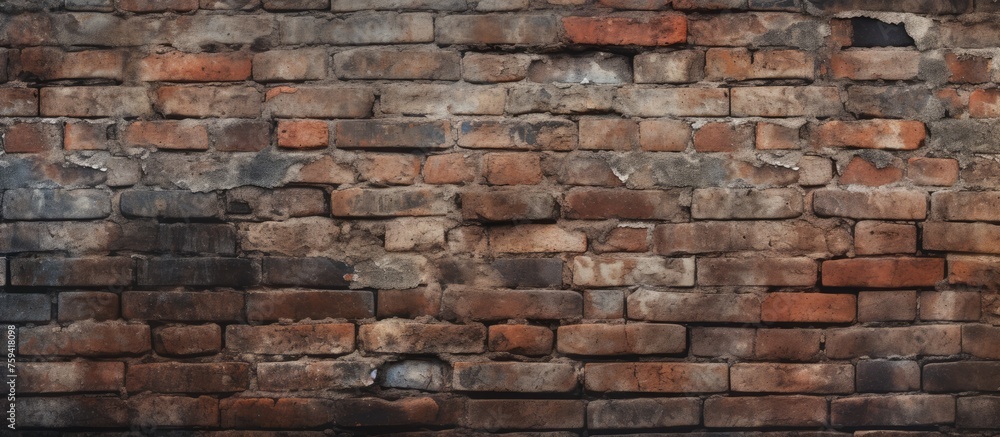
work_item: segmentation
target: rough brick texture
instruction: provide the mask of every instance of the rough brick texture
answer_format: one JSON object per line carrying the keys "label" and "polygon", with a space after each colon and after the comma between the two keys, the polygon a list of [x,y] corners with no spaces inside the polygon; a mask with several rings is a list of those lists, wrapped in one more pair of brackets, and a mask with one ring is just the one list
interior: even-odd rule
{"label": "rough brick texture", "polygon": [[993,0],[0,0],[0,327],[6,328],[15,376],[14,435],[260,437],[377,435],[413,437],[693,435],[697,437],[980,437],[1000,434],[1000,132],[1000,2]]}

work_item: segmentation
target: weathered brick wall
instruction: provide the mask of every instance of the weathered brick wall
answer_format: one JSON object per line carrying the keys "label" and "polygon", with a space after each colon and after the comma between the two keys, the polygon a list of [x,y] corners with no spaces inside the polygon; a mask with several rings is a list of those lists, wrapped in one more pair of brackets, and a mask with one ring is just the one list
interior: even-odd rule
{"label": "weathered brick wall", "polygon": [[385,433],[452,436],[511,432],[556,436],[651,432],[747,436],[856,436],[991,435],[1000,431],[1000,126],[999,2],[984,0],[0,0],[0,192],[0,323],[16,326],[16,429],[91,432],[223,436],[310,436]]}

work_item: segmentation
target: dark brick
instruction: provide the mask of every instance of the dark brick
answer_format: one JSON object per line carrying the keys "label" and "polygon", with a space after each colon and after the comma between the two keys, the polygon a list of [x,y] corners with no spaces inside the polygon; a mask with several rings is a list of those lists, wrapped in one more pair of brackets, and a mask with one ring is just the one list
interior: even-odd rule
{"label": "dark brick", "polygon": [[436,216],[445,215],[453,208],[453,200],[447,197],[446,192],[424,187],[401,187],[380,189],[352,188],[336,191],[331,194],[331,205],[333,217],[384,217],[407,216]]}
{"label": "dark brick", "polygon": [[312,188],[281,188],[270,190],[252,186],[244,186],[227,191],[225,196],[226,206],[226,211],[229,215],[243,219],[248,217],[257,220],[283,220],[294,217],[319,216],[324,216],[328,214],[326,194],[323,190]]}
{"label": "dark brick", "polygon": [[694,398],[660,398],[658,399],[630,399],[598,400],[589,402],[587,406],[587,427],[593,429],[620,429],[653,428],[688,426],[694,426],[700,424],[701,414],[701,400]]}
{"label": "dark brick", "polygon": [[0,173],[0,188],[4,189],[21,188],[88,187],[96,186],[108,182],[108,174],[97,169],[63,163],[56,163],[48,162],[40,157],[30,157],[22,158],[11,155],[5,155],[0,159],[6,166],[4,172]]}
{"label": "dark brick", "polygon": [[79,362],[57,362],[23,363],[18,366],[19,378],[17,389],[27,393],[60,393],[83,392],[118,392],[124,384],[125,370],[124,362]]}
{"label": "dark brick", "polygon": [[858,10],[904,12],[923,14],[954,14],[967,12],[971,6],[972,0],[921,0],[907,1],[885,0],[805,0],[810,4],[821,9],[826,12],[832,13]]}
{"label": "dark brick", "polygon": [[566,206],[564,214],[567,218],[576,219],[651,219],[673,221],[687,219],[687,214],[682,199],[684,193],[679,190],[653,190],[577,189],[573,189],[566,196]]}
{"label": "dark brick", "polygon": [[111,213],[111,196],[110,192],[94,189],[66,190],[46,190],[19,189],[3,192],[3,218],[10,220],[47,220],[70,219],[98,219],[108,217]]}
{"label": "dark brick", "polygon": [[19,335],[20,339],[18,352],[23,355],[66,356],[112,356],[140,354],[150,351],[150,330],[147,325],[129,324],[118,322],[77,322],[64,327],[53,325],[20,328]]}
{"label": "dark brick", "polygon": [[259,389],[267,391],[310,390],[357,388],[368,386],[372,383],[371,375],[373,364],[365,362],[341,361],[295,361],[291,362],[261,363],[257,364],[257,376]]}
{"label": "dark brick", "polygon": [[106,222],[15,222],[11,223],[0,223],[0,253],[55,251],[66,251],[71,253],[88,252],[104,252],[118,244],[118,240],[121,236],[121,231],[117,224]]}
{"label": "dark brick", "polygon": [[507,429],[579,429],[585,426],[586,404],[581,400],[541,400],[507,399],[505,400],[468,400],[464,423],[469,428],[486,430]]}
{"label": "dark brick", "polygon": [[43,398],[17,397],[17,428],[64,428],[71,427],[94,428],[105,428],[124,427],[128,426],[129,419],[126,402],[117,397],[90,397],[75,396],[71,397],[47,397]]}
{"label": "dark brick", "polygon": [[222,331],[220,326],[216,324],[161,326],[153,330],[154,340],[153,346],[157,354],[172,356],[186,356],[218,353],[222,348]]}
{"label": "dark brick", "polygon": [[487,222],[500,222],[526,220],[555,220],[558,216],[558,206],[556,200],[551,194],[544,192],[518,191],[489,191],[487,192],[466,192],[461,194],[462,215],[463,219]]}
{"label": "dark brick", "polygon": [[242,320],[244,305],[244,294],[237,292],[220,291],[216,292],[140,292],[126,292],[122,294],[122,310],[124,318],[142,320],[195,322],[202,321],[237,322]]}
{"label": "dark brick", "polygon": [[[335,401],[327,399],[311,398],[243,398],[232,397],[220,400],[221,426],[226,429],[245,429],[249,428],[278,429],[311,428],[320,427],[330,424]],[[282,435],[279,433],[273,433],[267,432],[260,435]],[[249,433],[237,435],[246,436],[254,435]]]}
{"label": "dark brick", "polygon": [[241,120],[237,119],[229,119],[218,122],[213,134],[210,133],[210,138],[216,151],[231,152],[256,152],[264,149],[270,144],[270,124],[266,122]]}
{"label": "dark brick", "polygon": [[98,321],[111,320],[119,318],[119,295],[111,292],[63,292],[58,295],[57,307],[58,311],[58,321],[63,322],[92,319]]}
{"label": "dark brick", "polygon": [[459,126],[459,134],[458,145],[463,148],[486,149],[531,150],[571,150],[577,146],[577,125],[571,121],[560,119],[549,119],[529,122],[508,120],[502,121],[487,120],[479,121],[464,121]]}
{"label": "dark brick", "polygon": [[864,17],[856,17],[851,19],[852,36],[851,37],[851,45],[855,47],[902,47],[914,45],[914,39],[907,33],[903,23],[888,23],[876,19]]}
{"label": "dark brick", "polygon": [[994,430],[1000,427],[1000,415],[995,413],[1000,410],[1000,396],[971,396],[957,398],[957,410],[956,425],[960,428],[977,428]]}
{"label": "dark brick", "polygon": [[582,297],[578,292],[567,290],[500,290],[488,289],[482,290],[450,288],[445,290],[442,300],[442,316],[447,319],[476,320],[533,319],[570,319],[582,317],[583,305]]}
{"label": "dark brick", "polygon": [[333,422],[338,425],[349,427],[439,425],[454,425],[457,421],[457,412],[452,411],[446,401],[428,397],[411,397],[392,401],[376,398],[365,398],[345,399],[337,401],[333,413]]}
{"label": "dark brick", "polygon": [[417,122],[405,120],[349,120],[337,122],[335,142],[337,148],[350,149],[416,149],[421,150],[444,149],[452,147],[455,141],[450,122]]}
{"label": "dark brick", "polygon": [[193,223],[159,224],[151,222],[139,222],[133,221],[123,226],[124,236],[121,240],[122,248],[137,251],[190,255],[197,254],[232,256],[236,254],[236,229],[230,224],[207,224]]}
{"label": "dark brick", "polygon": [[[21,116],[37,116],[39,106],[38,89],[34,88],[0,88],[0,116],[6,117]],[[3,74],[6,75],[6,67]]]}
{"label": "dark brick", "polygon": [[149,396],[130,396],[128,404],[133,427],[151,428],[188,427],[215,427],[219,425],[219,400],[210,396],[201,396],[197,397],[148,395]]}
{"label": "dark brick", "polygon": [[45,322],[51,319],[51,300],[49,296],[44,294],[14,294],[2,293],[0,296],[0,322],[14,323],[29,322]]}
{"label": "dark brick", "polygon": [[301,286],[323,288],[345,288],[350,285],[351,280],[348,278],[355,272],[353,267],[341,261],[317,257],[307,258],[264,257],[263,262],[263,282],[270,285]]}
{"label": "dark brick", "polygon": [[831,424],[835,427],[884,426],[913,426],[951,423],[955,422],[955,401],[952,396],[944,395],[935,395],[917,394],[876,397],[852,397],[836,399],[831,402],[830,409]]}
{"label": "dark brick", "polygon": [[11,285],[26,286],[104,286],[127,285],[131,284],[133,279],[132,270],[133,262],[130,258],[118,257],[90,257],[88,258],[16,258],[11,260]]}
{"label": "dark brick", "polygon": [[367,291],[348,291],[334,290],[324,291],[302,290],[273,290],[247,294],[247,317],[249,321],[258,321],[273,322],[282,319],[301,320],[306,319],[321,320],[327,318],[361,319],[375,316],[373,292]]}
{"label": "dark brick", "polygon": [[994,391],[1000,384],[1000,363],[984,361],[960,361],[962,362],[934,363],[925,365],[923,371],[923,389],[928,392]]}
{"label": "dark brick", "polygon": [[857,392],[895,392],[916,391],[920,390],[920,365],[915,361],[866,360],[857,362]]}
{"label": "dark brick", "polygon": [[221,393],[242,391],[249,388],[250,374],[250,365],[245,363],[152,363],[129,365],[126,374],[127,390],[132,393],[147,391],[163,393]]}
{"label": "dark brick", "polygon": [[160,286],[171,285],[244,287],[259,284],[261,276],[259,264],[250,259],[220,258],[206,258],[152,258],[139,261],[138,267],[137,284],[143,286]]}
{"label": "dark brick", "polygon": [[120,201],[122,214],[133,217],[194,219],[203,218],[215,218],[221,216],[221,206],[218,196],[213,193],[196,193],[185,191],[127,191],[122,193]]}
{"label": "dark brick", "polygon": [[563,282],[563,262],[557,259],[545,258],[515,258],[511,259],[498,259],[491,263],[491,267],[496,271],[499,276],[501,286],[510,288],[525,287],[560,287]]}
{"label": "dark brick", "polygon": [[435,50],[402,50],[370,49],[366,48],[337,53],[333,57],[334,66],[338,77],[345,79],[405,79],[416,80],[420,79],[431,80],[459,80],[461,73],[461,56],[458,52]]}

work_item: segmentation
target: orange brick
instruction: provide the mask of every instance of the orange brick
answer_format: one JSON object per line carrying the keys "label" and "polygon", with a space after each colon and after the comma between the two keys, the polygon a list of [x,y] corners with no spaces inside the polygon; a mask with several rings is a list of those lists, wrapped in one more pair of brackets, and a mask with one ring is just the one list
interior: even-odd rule
{"label": "orange brick", "polygon": [[249,79],[251,75],[252,58],[249,54],[235,53],[195,53],[170,52],[161,54],[155,54],[145,57],[139,64],[139,81],[200,82],[231,81],[240,81]]}
{"label": "orange brick", "polygon": [[420,160],[418,156],[406,154],[371,154],[363,157],[357,165],[360,180],[366,180],[372,183],[382,185],[412,185],[420,171]]}
{"label": "orange brick", "polygon": [[800,149],[800,127],[795,127],[772,123],[764,122],[758,122],[756,125],[756,148],[760,150],[779,150]]}
{"label": "orange brick", "polygon": [[488,345],[490,351],[511,353],[520,355],[535,356],[546,355],[551,352],[554,339],[554,335],[551,329],[542,326],[522,325],[494,325],[489,327],[488,336]]}
{"label": "orange brick", "polygon": [[859,221],[855,227],[855,249],[858,255],[871,255],[901,253],[906,254],[912,254],[916,252],[916,227],[911,224],[904,224],[873,221]]}
{"label": "orange brick", "polygon": [[965,54],[947,53],[944,55],[945,61],[950,73],[949,82],[956,83],[981,83],[990,81],[990,70],[991,58]]}
{"label": "orange brick", "polygon": [[63,129],[58,124],[37,122],[38,123],[18,123],[10,126],[2,136],[3,150],[7,153],[40,153],[52,150],[59,149],[63,142],[61,136]]}
{"label": "orange brick", "polygon": [[451,153],[453,154],[435,155],[428,156],[423,169],[423,174],[424,182],[431,184],[460,184],[474,181],[475,176],[473,168],[467,164],[465,156],[460,153]]}
{"label": "orange brick", "polygon": [[1000,89],[977,89],[970,94],[969,99],[969,115],[973,118],[996,118],[1000,117]]}
{"label": "orange brick", "polygon": [[110,125],[100,123],[78,122],[67,122],[64,129],[64,150],[102,150],[107,149],[107,130]]}
{"label": "orange brick", "polygon": [[913,287],[929,287],[944,279],[945,262],[943,258],[928,258],[901,257],[897,258],[861,258],[824,261],[822,265],[822,282],[823,286],[842,287],[902,288]]}
{"label": "orange brick", "polygon": [[835,53],[831,60],[831,69],[833,78],[842,78],[858,80],[908,80],[917,78],[920,60],[920,52],[913,50],[889,49],[864,49],[860,50],[852,50]]}
{"label": "orange brick", "polygon": [[854,321],[855,317],[856,299],[853,295],[843,294],[813,293],[769,293],[762,303],[761,318],[763,322],[808,322],[831,323],[849,323]]}
{"label": "orange brick", "polygon": [[488,183],[495,185],[530,185],[539,184],[543,179],[540,156],[532,153],[493,153],[484,156],[484,175]]}
{"label": "orange brick", "polygon": [[649,230],[646,228],[638,228],[618,227],[611,230],[604,236],[602,240],[592,242],[594,251],[599,253],[606,252],[645,252],[649,250],[648,238]]}
{"label": "orange brick", "polygon": [[664,120],[644,120],[639,123],[640,137],[640,145],[643,151],[684,151],[691,142],[691,134],[692,130],[689,124],[680,120],[662,119]]}
{"label": "orange brick", "polygon": [[579,145],[581,149],[594,150],[633,150],[639,144],[639,129],[637,123],[631,120],[621,119],[586,117],[579,120]]}
{"label": "orange brick", "polygon": [[845,147],[896,150],[913,150],[923,145],[926,135],[924,123],[918,121],[902,120],[865,120],[863,121],[830,121],[819,126],[814,132],[813,143],[815,148],[830,147]]}
{"label": "orange brick", "polygon": [[880,169],[878,166],[859,156],[854,156],[842,172],[839,181],[843,185],[860,184],[858,185],[877,186],[885,185],[901,181],[903,173],[901,168],[890,165]]}
{"label": "orange brick", "polygon": [[321,148],[327,147],[329,142],[329,132],[327,122],[318,120],[279,120],[277,128],[277,142],[279,147],[298,149]]}
{"label": "orange brick", "polygon": [[687,21],[684,15],[667,13],[638,18],[628,17],[563,17],[563,24],[570,41],[577,44],[658,46],[685,43],[687,36]]}

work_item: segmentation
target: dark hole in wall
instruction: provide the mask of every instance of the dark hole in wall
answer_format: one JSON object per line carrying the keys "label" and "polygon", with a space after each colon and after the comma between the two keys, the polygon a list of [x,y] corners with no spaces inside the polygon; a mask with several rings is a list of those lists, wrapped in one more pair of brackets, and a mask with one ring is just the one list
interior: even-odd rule
{"label": "dark hole in wall", "polygon": [[896,24],[884,22],[876,19],[861,17],[851,18],[852,29],[853,29],[851,38],[852,46],[859,47],[897,47],[914,46],[914,39],[907,33],[902,23]]}

